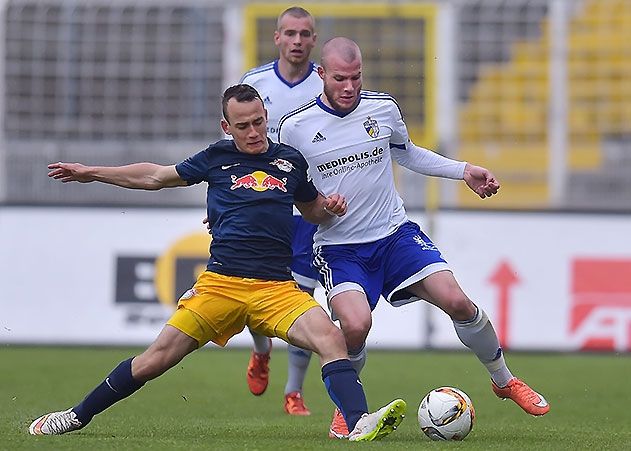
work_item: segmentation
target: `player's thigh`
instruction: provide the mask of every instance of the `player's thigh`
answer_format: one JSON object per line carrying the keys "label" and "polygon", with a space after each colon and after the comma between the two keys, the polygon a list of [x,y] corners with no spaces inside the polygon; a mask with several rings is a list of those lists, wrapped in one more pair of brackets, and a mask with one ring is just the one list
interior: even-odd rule
{"label": "player's thigh", "polygon": [[290,340],[287,335],[289,329],[300,316],[307,311],[314,308],[321,308],[311,295],[301,290],[294,281],[255,281],[251,287],[252,291],[248,305],[247,324],[251,330],[259,334],[272,337],[278,337],[286,341]]}
{"label": "player's thigh", "polygon": [[247,318],[247,300],[251,294],[249,279],[227,276],[207,271],[199,276],[195,285],[180,298],[177,310],[167,323],[196,340],[200,347],[210,341],[220,346],[224,346],[230,338],[244,329]]}
{"label": "player's thigh", "polygon": [[384,240],[383,252],[381,256],[385,274],[385,279],[382,294],[389,301],[395,305],[406,302],[409,294],[413,293],[419,297],[428,299],[424,296],[419,296],[414,290],[418,291],[418,282],[432,274],[440,271],[449,270],[449,266],[442,256],[440,251],[427,236],[420,229],[416,223],[408,222],[400,226],[396,233]]}
{"label": "player's thigh", "polygon": [[439,271],[428,276],[422,280],[412,285],[408,290],[435,305],[455,319],[460,320],[465,320],[471,318],[475,313],[475,306],[462,290],[451,271]]}
{"label": "player's thigh", "polygon": [[370,306],[371,310],[375,308],[381,292],[383,283],[383,271],[378,267],[370,269],[370,261],[375,251],[371,244],[357,244],[353,245],[343,245],[321,246],[315,249],[314,260],[314,266],[319,269],[321,283],[325,289],[329,303],[333,298],[342,293],[350,291],[356,291],[362,293]]}
{"label": "player's thigh", "polygon": [[440,300],[445,300],[457,296],[461,296],[464,294],[451,271],[439,271],[429,275],[420,281],[410,286],[408,290],[422,297],[426,300],[435,304],[440,304]]}
{"label": "player's thigh", "polygon": [[325,312],[321,307],[317,307],[308,310],[295,320],[287,334],[290,343],[301,348],[309,349],[317,353],[321,358],[322,364],[338,359],[347,358],[348,355],[343,335],[339,328],[336,327]]}
{"label": "player's thigh", "polygon": [[132,374],[138,381],[147,381],[156,377],[163,373],[178,363],[188,354],[198,348],[198,342],[187,334],[168,324],[166,324],[156,339],[144,352],[133,359],[132,364]]}

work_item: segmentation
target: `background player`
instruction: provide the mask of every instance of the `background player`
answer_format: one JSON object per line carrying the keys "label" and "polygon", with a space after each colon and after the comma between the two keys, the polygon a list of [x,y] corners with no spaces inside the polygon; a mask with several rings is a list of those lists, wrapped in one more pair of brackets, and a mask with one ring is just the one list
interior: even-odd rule
{"label": "background player", "polygon": [[[242,77],[241,82],[255,87],[262,97],[268,113],[268,135],[272,140],[277,141],[278,122],[282,116],[312,99],[322,91],[322,82],[317,73],[316,65],[309,59],[316,42],[315,21],[309,12],[302,8],[294,6],[283,11],[278,17],[276,30],[274,34],[274,42],[280,52],[277,60],[251,70]],[[313,239],[317,226],[302,219],[298,210],[294,208],[294,236],[292,242],[293,256],[291,266],[293,276],[302,290],[313,295],[318,279],[317,271],[312,267]],[[303,386],[311,356],[311,351],[288,344],[288,374],[284,394],[284,411],[292,415],[309,415],[310,411],[305,405],[302,392]],[[269,383],[269,363],[272,344],[270,338],[251,332],[254,340],[254,348],[247,368],[247,380],[250,391],[255,395],[263,394]]]}
{"label": "background player", "polygon": [[[474,352],[490,373],[493,391],[501,398],[510,398],[531,415],[544,415],[550,407],[544,398],[511,374],[507,367],[495,332],[486,314],[465,295],[438,249],[416,224],[408,220],[402,201],[395,189],[391,157],[403,166],[422,174],[462,180],[483,199],[498,192],[499,184],[492,174],[484,168],[446,158],[411,143],[398,103],[388,94],[362,91],[362,60],[360,50],[356,43],[346,38],[334,38],[323,46],[319,75],[323,80],[324,92],[308,105],[285,116],[279,126],[279,140],[300,150],[309,164],[309,172],[318,190],[323,193],[339,192],[346,196],[350,213],[319,227],[315,237],[315,264],[319,268],[333,317],[339,319],[354,367],[360,372],[365,360],[365,341],[372,323],[371,313],[381,295],[394,306],[422,299],[436,305],[451,317],[457,334],[462,343]],[[331,427],[331,434],[341,437],[348,433],[337,411]]]}
{"label": "background player", "polygon": [[365,395],[348,357],[343,335],[313,298],[297,288],[288,268],[291,257],[290,240],[292,229],[292,203],[296,203],[306,217],[315,222],[328,221],[347,212],[344,198],[336,194],[325,199],[307,179],[305,160],[295,149],[269,141],[266,132],[266,115],[262,101],[255,89],[247,85],[239,85],[226,89],[222,100],[223,114],[222,129],[235,140],[222,140],[177,165],[163,166],[151,163],[141,163],[118,167],[90,167],[75,163],[56,163],[49,165],[49,176],[64,182],[102,182],[127,188],[152,190],[208,182],[207,213],[213,232],[208,269],[199,276],[193,288],[181,297],[177,309],[154,342],[140,355],[123,361],[80,403],[70,409],[43,415],[32,422],[28,431],[34,435],[57,435],[83,428],[99,413],[138,390],[148,381],[158,377],[182,360],[186,355],[211,341],[221,346],[247,325],[258,333],[281,338],[296,345],[316,351],[321,357],[323,380],[334,403],[344,411],[346,421],[355,427],[350,440],[375,440],[394,431],[404,416],[406,406],[404,401],[396,400],[373,414],[367,414]]}

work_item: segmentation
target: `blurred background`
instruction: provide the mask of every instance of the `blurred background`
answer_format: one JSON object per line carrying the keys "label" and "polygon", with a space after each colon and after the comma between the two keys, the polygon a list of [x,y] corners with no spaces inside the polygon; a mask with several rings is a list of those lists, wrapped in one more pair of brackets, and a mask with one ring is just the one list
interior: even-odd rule
{"label": "blurred background", "polygon": [[[481,204],[466,192],[441,190],[440,204],[445,207],[540,209],[631,210],[631,29],[631,5],[625,0],[457,0],[432,2],[303,3],[316,18],[320,44],[336,34],[352,37],[363,46],[366,89],[389,92],[399,100],[414,140],[450,156],[489,166],[503,182],[503,194],[497,202]],[[0,200],[8,204],[87,203],[198,204],[198,195],[185,190],[147,196],[96,187],[50,185],[41,176],[41,161],[78,160],[99,164],[118,164],[147,159],[173,163],[220,137],[218,101],[224,88],[237,81],[245,70],[276,58],[272,37],[277,15],[288,3],[230,1],[84,0],[2,1],[2,124]],[[401,173],[399,189],[409,207],[423,207],[426,199],[417,191],[424,178]]]}
{"label": "blurred background", "polygon": [[[206,258],[207,240],[201,221],[204,216],[205,187],[140,193],[97,184],[60,184],[46,178],[47,162],[78,161],[93,165],[118,165],[147,160],[163,164],[176,163],[220,138],[220,95],[248,69],[277,58],[272,38],[278,13],[297,3],[315,15],[319,44],[338,34],[354,38],[364,50],[364,88],[392,93],[399,101],[414,143],[491,169],[502,183],[501,195],[481,201],[461,183],[431,180],[396,167],[397,186],[411,216],[431,232],[469,294],[492,315],[506,346],[524,349],[568,349],[631,350],[631,2],[626,0],[479,0],[323,2],[306,3],[194,0],[5,0],[0,2],[0,282],[4,290],[0,341],[22,343],[142,343],[149,342]],[[373,331],[373,345],[412,347],[459,347],[451,328],[435,311],[419,304],[404,314],[386,307],[383,332]],[[403,324],[410,333],[396,338],[388,331]],[[34,317],[42,318],[41,325],[33,328]]]}

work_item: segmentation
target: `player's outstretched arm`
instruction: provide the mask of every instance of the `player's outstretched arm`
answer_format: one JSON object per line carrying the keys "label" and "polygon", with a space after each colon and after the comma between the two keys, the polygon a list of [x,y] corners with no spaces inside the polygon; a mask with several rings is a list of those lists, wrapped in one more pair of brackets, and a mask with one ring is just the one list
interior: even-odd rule
{"label": "player's outstretched arm", "polygon": [[96,181],[132,189],[156,190],[168,187],[184,186],[188,184],[181,179],[174,166],[164,166],[151,163],[137,163],[124,166],[114,167],[86,166],[79,163],[69,163],[60,162],[47,165],[49,170],[48,176],[66,183],[74,181],[84,183]]}
{"label": "player's outstretched arm", "polygon": [[316,224],[320,224],[328,221],[334,216],[343,216],[347,211],[347,205],[344,196],[336,193],[328,196],[326,198],[320,194],[318,196],[314,201],[305,203],[301,202],[296,202],[295,205],[300,211],[306,221]]}
{"label": "player's outstretched arm", "polygon": [[485,168],[467,163],[464,172],[464,180],[471,190],[475,192],[480,197],[483,199],[491,196],[497,193],[500,187],[499,183],[493,174]]}

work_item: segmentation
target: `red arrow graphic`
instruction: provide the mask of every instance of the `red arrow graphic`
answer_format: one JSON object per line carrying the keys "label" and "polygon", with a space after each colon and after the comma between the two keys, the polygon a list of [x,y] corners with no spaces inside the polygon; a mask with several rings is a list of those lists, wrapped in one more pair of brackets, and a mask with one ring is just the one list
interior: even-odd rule
{"label": "red arrow graphic", "polygon": [[509,294],[511,286],[516,284],[520,281],[515,271],[507,260],[502,260],[488,281],[498,286],[499,297],[498,302],[498,313],[499,321],[497,327],[497,331],[500,344],[503,348],[508,348],[508,323],[510,298]]}

